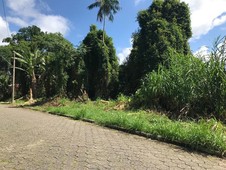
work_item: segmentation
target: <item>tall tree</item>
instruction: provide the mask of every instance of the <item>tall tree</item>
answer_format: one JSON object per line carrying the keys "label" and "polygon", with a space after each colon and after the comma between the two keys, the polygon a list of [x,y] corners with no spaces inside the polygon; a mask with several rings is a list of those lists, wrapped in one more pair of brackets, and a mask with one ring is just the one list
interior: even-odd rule
{"label": "tall tree", "polygon": [[[23,96],[27,94],[28,91],[30,91],[30,99],[37,96],[38,97],[49,97],[62,94],[63,95],[67,94],[67,86],[70,75],[69,74],[68,69],[74,67],[71,65],[77,66],[77,57],[76,50],[70,42],[64,38],[61,34],[57,33],[45,33],[41,31],[39,27],[33,26],[22,28],[17,33],[10,38],[5,39],[8,43],[9,41],[11,49],[17,52],[17,61],[16,65],[24,71],[18,71],[17,76],[18,82],[22,87],[21,91]],[[75,72],[78,70],[74,70]]]}
{"label": "tall tree", "polygon": [[118,81],[118,67],[119,67],[115,49],[111,38],[107,36],[105,37],[105,41],[106,45],[104,47],[102,44],[102,40],[101,36],[103,32],[103,31],[97,29],[95,25],[90,26],[90,31],[83,41],[83,43],[86,47],[87,51],[84,56],[84,60],[86,69],[86,88],[88,91],[89,97],[93,99],[100,97],[101,98],[105,98],[114,97],[116,88]]}
{"label": "tall tree", "polygon": [[18,67],[20,67],[20,70],[23,70],[27,76],[22,79],[25,79],[21,81],[24,87],[26,80],[27,77],[29,80],[29,83],[30,100],[33,100],[33,96],[36,97],[36,85],[37,81],[36,76],[36,71],[41,68],[41,66],[43,63],[43,57],[38,49],[38,46],[36,40],[39,36],[43,36],[44,34],[41,30],[41,29],[36,26],[28,26],[30,27],[21,28],[18,32],[18,33],[14,35],[10,38],[6,38],[4,41],[9,43],[13,50],[17,52],[16,59],[18,62]]}
{"label": "tall tree", "polygon": [[72,75],[68,74],[67,70],[77,64],[75,62],[77,56],[76,54],[76,50],[70,42],[64,38],[61,34],[57,33],[50,33],[45,35],[45,36],[41,42],[42,49],[45,51],[46,57],[46,62],[45,71],[43,74],[43,81],[45,89],[46,97],[50,97],[56,95],[66,95],[66,91],[68,80]]}
{"label": "tall tree", "polygon": [[67,69],[68,78],[67,85],[67,96],[72,99],[77,99],[79,95],[80,96],[83,96],[85,93],[84,88],[86,73],[85,69],[84,56],[86,52],[86,48],[81,44],[78,48],[77,46],[75,53],[74,53],[72,61],[70,65]]}
{"label": "tall tree", "polygon": [[124,88],[127,94],[134,93],[140,85],[142,78],[148,73],[154,70],[158,69],[159,64],[167,65],[168,57],[172,51],[185,55],[191,52],[190,51],[188,41],[191,36],[190,12],[188,5],[183,2],[180,2],[180,0],[154,0],[150,7],[146,10],[140,11],[137,18],[140,28],[137,32],[133,34],[133,48],[129,57],[124,65],[123,70],[121,72],[126,74],[122,76],[125,85]]}
{"label": "tall tree", "polygon": [[11,59],[13,55],[10,46],[6,45],[8,46],[0,46],[0,100],[5,100],[10,98],[10,94],[11,90],[9,87],[9,86],[12,82],[11,81],[12,74],[11,63]]}
{"label": "tall tree", "polygon": [[102,38],[104,44],[105,40],[105,27],[106,17],[111,21],[115,20],[114,19],[114,14],[115,14],[120,10],[119,1],[120,0],[95,0],[97,1],[88,6],[88,10],[89,8],[90,10],[97,7],[99,8],[97,15],[97,20],[101,22],[103,21],[103,36]]}

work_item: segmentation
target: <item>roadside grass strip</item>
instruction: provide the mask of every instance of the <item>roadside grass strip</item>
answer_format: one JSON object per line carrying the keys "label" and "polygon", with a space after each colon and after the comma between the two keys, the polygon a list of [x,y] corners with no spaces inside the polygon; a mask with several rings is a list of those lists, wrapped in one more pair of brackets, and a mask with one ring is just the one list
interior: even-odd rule
{"label": "roadside grass strip", "polygon": [[112,109],[115,104],[111,102],[108,104],[104,104],[100,102],[96,101],[96,102],[79,103],[73,102],[64,102],[62,106],[57,106],[45,105],[36,107],[36,109],[49,112],[57,115],[66,116],[78,120],[83,120],[95,123],[102,126],[110,127],[121,130],[141,135],[155,139],[179,145],[185,147],[189,149],[200,151],[211,154],[223,157],[226,156],[226,127],[222,123],[217,121],[213,119],[208,120],[190,121],[184,121],[170,120],[167,116],[154,112],[139,111],[123,110],[116,110]]}

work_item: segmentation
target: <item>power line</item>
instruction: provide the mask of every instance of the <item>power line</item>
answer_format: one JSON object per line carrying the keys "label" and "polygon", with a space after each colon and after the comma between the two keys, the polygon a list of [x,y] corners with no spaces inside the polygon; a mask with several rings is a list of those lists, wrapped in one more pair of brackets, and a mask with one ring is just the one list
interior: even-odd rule
{"label": "power line", "polygon": [[2,0],[3,10],[4,18],[6,25],[8,36],[10,36],[9,24],[8,23],[6,14],[6,10],[4,0]]}

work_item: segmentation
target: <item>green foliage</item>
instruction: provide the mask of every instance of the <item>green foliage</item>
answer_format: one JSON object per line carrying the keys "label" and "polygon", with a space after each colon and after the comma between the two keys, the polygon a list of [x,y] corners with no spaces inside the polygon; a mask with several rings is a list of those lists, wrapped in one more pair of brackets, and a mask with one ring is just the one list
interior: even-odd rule
{"label": "green foliage", "polygon": [[92,9],[96,7],[99,7],[99,10],[97,16],[97,21],[98,19],[101,23],[105,18],[106,17],[108,17],[109,20],[112,21],[114,20],[114,14],[116,14],[119,9],[120,11],[119,2],[118,0],[99,0],[97,1],[92,4],[88,6],[88,9]]}
{"label": "green foliage", "polygon": [[10,78],[9,75],[4,72],[0,71],[0,100],[4,100],[9,99],[11,90],[9,86],[10,82]]}
{"label": "green foliage", "polygon": [[226,83],[225,60],[225,55],[226,53],[224,39],[221,39],[216,46],[218,48],[213,51],[208,62],[205,63],[198,59],[192,56],[187,56],[172,54],[169,63],[170,64],[169,68],[162,66],[160,66],[157,72],[153,72],[147,75],[143,81],[141,88],[137,91],[133,101],[135,105],[149,107],[159,108],[172,112],[177,116],[186,116],[198,118],[199,116],[204,117],[215,117],[224,121],[226,117]]}
{"label": "green foliage", "polygon": [[[33,97],[49,97],[57,95],[68,95],[72,98],[76,98],[79,94],[81,89],[84,82],[84,64],[82,50],[81,48],[75,49],[73,45],[60,34],[58,33],[45,33],[40,30],[37,26],[28,26],[30,27],[21,28],[18,33],[12,36],[12,38],[6,38],[5,41],[10,43],[9,47],[11,51],[16,51],[16,67],[21,69],[16,71],[16,82],[20,85],[20,89],[17,90],[17,93],[19,93],[23,96],[27,95],[30,87],[30,96],[32,96],[32,92],[37,95]],[[2,51],[0,48],[0,52]]]}
{"label": "green foliage", "polygon": [[[41,43],[42,50],[45,52],[45,61],[46,59],[45,72],[43,73],[44,85],[47,98],[56,95],[65,95],[66,93],[66,89],[68,81],[68,78],[73,75],[68,75],[67,69],[72,68],[74,64],[78,64],[74,62],[77,60],[76,50],[70,42],[64,38],[61,34],[57,33],[50,33],[45,35],[40,43]],[[72,71],[71,74],[75,74]],[[74,78],[73,80],[70,81],[74,81]]]}
{"label": "green foliage", "polygon": [[124,88],[124,92],[127,94],[133,94],[140,85],[140,80],[148,73],[154,70],[158,70],[158,65],[161,64],[168,65],[167,61],[170,53],[172,50],[178,53],[183,54],[190,54],[190,49],[188,44],[188,40],[191,36],[190,15],[189,9],[187,5],[183,2],[176,0],[155,0],[149,8],[149,9],[139,12],[137,19],[140,27],[138,31],[133,34],[133,48],[129,57],[122,68],[122,80]]}
{"label": "green foliage", "polygon": [[126,96],[122,94],[119,94],[117,98],[117,102],[129,103],[131,99],[131,97]]}
{"label": "green foliage", "polygon": [[[36,97],[36,85],[37,83],[36,72],[43,69],[44,61],[44,59],[41,52],[38,48],[37,42],[37,38],[38,38],[44,34],[38,27],[34,26],[28,26],[30,27],[22,28],[20,29],[17,34],[14,35],[10,38],[5,39],[6,42],[9,42],[11,47],[13,51],[16,51],[16,58],[17,62],[16,66],[20,70],[24,71],[24,73],[20,73],[16,76],[21,78],[20,79],[20,84],[25,88],[26,83],[23,83],[27,81],[28,81],[30,94],[30,99],[33,99],[33,94],[34,92],[34,97]],[[26,77],[22,78],[24,74],[25,73]]]}
{"label": "green foliage", "polygon": [[[112,39],[107,36],[105,32],[97,30],[95,26],[91,26],[91,31],[84,40],[84,42],[78,48],[74,48],[72,44],[59,33],[43,33],[37,26],[22,28],[11,38],[4,39],[11,44],[9,45],[11,52],[16,50],[16,67],[20,68],[16,73],[16,82],[21,85],[21,89],[17,90],[17,94],[21,93],[23,97],[30,91],[31,100],[34,92],[34,97],[51,97],[57,95],[65,96],[66,95],[70,98],[75,99],[80,95],[84,93],[86,89],[88,90],[90,97],[95,98],[99,97],[103,98],[116,97],[117,93],[118,79],[118,62],[113,44]],[[103,33],[106,37],[104,45],[101,40]],[[4,68],[4,73],[9,68],[7,67],[1,67]],[[0,48],[0,52],[4,52]]]}
{"label": "green foliage", "polygon": [[12,74],[11,63],[11,59],[13,55],[9,46],[0,46],[0,100],[5,100],[10,98],[11,89],[9,85],[11,84],[11,80],[10,75]]}
{"label": "green foliage", "polygon": [[84,56],[86,52],[86,48],[82,45],[80,45],[76,50],[71,64],[67,70],[67,74],[69,75],[67,85],[67,96],[70,98],[74,99],[78,97],[81,93],[81,90],[83,90],[85,82],[86,73],[85,69]]}
{"label": "green foliage", "polygon": [[90,31],[83,41],[83,45],[84,44],[86,48],[86,52],[84,56],[84,59],[86,71],[86,85],[85,87],[87,90],[90,98],[94,99],[99,97],[102,98],[106,98],[113,97],[116,95],[116,91],[118,80],[118,61],[116,55],[115,49],[113,45],[112,39],[106,35],[105,36],[105,44],[102,43],[101,38],[101,37],[103,33],[101,30],[97,30],[95,25],[90,26]]}

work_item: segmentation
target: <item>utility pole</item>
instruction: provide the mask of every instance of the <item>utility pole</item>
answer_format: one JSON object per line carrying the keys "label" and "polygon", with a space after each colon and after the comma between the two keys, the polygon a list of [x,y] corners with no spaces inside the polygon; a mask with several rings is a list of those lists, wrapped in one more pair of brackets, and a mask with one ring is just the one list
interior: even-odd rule
{"label": "utility pole", "polygon": [[16,56],[15,52],[13,52],[14,56],[13,54],[13,74],[12,87],[12,104],[16,103],[15,102],[14,97],[15,99],[15,54]]}

